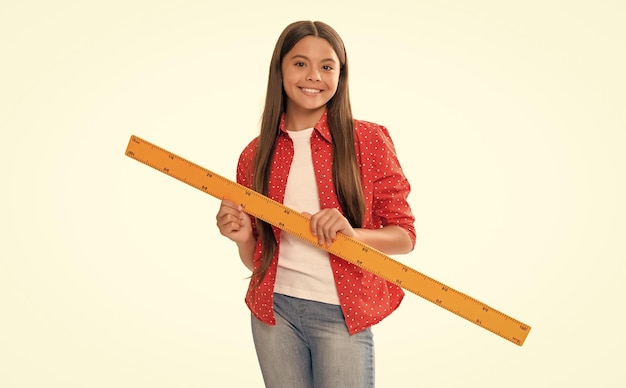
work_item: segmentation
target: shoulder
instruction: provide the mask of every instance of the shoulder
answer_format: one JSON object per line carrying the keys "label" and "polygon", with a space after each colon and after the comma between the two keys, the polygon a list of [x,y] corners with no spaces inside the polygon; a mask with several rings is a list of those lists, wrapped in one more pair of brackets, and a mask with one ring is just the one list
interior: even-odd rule
{"label": "shoulder", "polygon": [[242,159],[252,159],[256,151],[257,146],[259,141],[259,137],[256,137],[250,141],[246,146],[241,153],[240,157],[240,161]]}
{"label": "shoulder", "polygon": [[238,164],[238,168],[246,170],[249,169],[253,162],[259,140],[258,136],[248,143],[242,151],[239,157]]}
{"label": "shoulder", "polygon": [[363,120],[354,120],[355,134],[355,141],[359,143],[362,146],[367,145],[378,144],[384,147],[394,149],[394,145],[388,129],[383,125]]}
{"label": "shoulder", "polygon": [[355,132],[356,130],[358,134],[359,133],[364,133],[380,131],[387,132],[387,129],[383,125],[376,123],[364,120],[354,119]]}
{"label": "shoulder", "polygon": [[237,165],[237,182],[242,184],[248,187],[251,187],[252,169],[253,161],[257,146],[258,142],[258,137],[248,143],[241,153]]}

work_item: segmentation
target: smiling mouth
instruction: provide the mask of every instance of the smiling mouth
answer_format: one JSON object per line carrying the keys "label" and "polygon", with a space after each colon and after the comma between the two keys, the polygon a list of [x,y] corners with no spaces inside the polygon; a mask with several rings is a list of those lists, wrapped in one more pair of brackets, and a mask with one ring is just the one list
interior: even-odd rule
{"label": "smiling mouth", "polygon": [[301,88],[302,91],[306,93],[317,94],[321,92],[321,90],[317,89],[305,88]]}

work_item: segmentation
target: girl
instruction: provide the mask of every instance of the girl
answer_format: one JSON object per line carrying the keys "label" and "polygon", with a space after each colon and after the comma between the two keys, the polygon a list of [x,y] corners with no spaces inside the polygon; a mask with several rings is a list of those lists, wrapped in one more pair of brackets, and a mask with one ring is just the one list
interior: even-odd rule
{"label": "girl", "polygon": [[278,39],[271,59],[267,92],[260,133],[240,154],[237,171],[238,182],[309,216],[312,233],[318,238],[320,246],[314,246],[260,220],[251,218],[234,202],[224,199],[216,217],[220,233],[236,242],[241,260],[253,272],[245,300],[252,313],[252,333],[262,374],[267,387],[309,388],[330,387],[374,387],[374,356],[371,326],[379,322],[397,308],[404,295],[402,289],[323,250],[340,232],[388,254],[403,254],[411,251],[415,243],[414,218],[407,202],[410,186],[402,171],[392,141],[386,128],[377,124],[353,119],[348,90],[348,63],[343,42],[333,28],[321,22],[300,21],[288,25]]}

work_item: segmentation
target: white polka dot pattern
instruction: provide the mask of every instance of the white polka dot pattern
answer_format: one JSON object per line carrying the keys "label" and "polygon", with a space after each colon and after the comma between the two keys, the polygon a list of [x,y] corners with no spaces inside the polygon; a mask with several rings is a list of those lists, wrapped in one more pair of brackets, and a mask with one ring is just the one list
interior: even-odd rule
{"label": "white polka dot pattern", "polygon": [[[366,206],[366,216],[363,223],[364,228],[374,229],[389,225],[398,225],[406,230],[414,245],[415,239],[414,217],[407,201],[410,185],[403,173],[387,128],[370,122],[355,120],[355,141]],[[349,332],[354,334],[381,321],[398,307],[404,295],[403,289],[329,253],[338,294]],[[326,112],[315,127],[311,139],[311,149],[320,198],[320,208],[340,208],[332,181],[332,155],[331,132],[326,124]],[[285,130],[283,116],[271,171],[269,185],[269,196],[279,202],[283,202],[287,178],[293,157],[293,145]],[[273,295],[278,256],[277,252],[262,283],[257,287],[249,287],[245,301],[255,317],[268,324],[275,324],[273,305]],[[258,140],[256,137],[241,153],[237,170],[237,181],[247,187],[251,187],[251,165]],[[258,238],[255,254],[255,267],[259,264],[262,246]],[[275,238],[280,241],[280,229],[273,227]]]}

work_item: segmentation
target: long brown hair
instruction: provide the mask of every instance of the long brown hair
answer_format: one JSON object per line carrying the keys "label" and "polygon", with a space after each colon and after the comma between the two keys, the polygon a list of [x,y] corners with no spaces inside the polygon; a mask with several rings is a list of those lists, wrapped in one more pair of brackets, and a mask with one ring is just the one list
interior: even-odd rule
{"label": "long brown hair", "polygon": [[[332,162],[333,180],[339,203],[344,215],[353,227],[361,227],[364,217],[365,207],[354,141],[354,123],[351,108],[348,85],[348,65],[345,47],[341,38],[335,30],[327,24],[317,21],[298,21],[287,26],[281,34],[276,44],[270,63],[268,83],[259,139],[253,162],[253,190],[268,195],[268,184],[281,116],[285,112],[287,98],[283,88],[281,67],[284,56],[305,36],[314,36],[322,38],[329,42],[340,61],[340,74],[336,93],[327,104],[327,120],[332,136],[333,153]],[[252,275],[258,285],[262,281],[270,266],[277,244],[271,226],[262,220],[256,219],[257,229],[262,240],[263,248],[261,264]]]}

